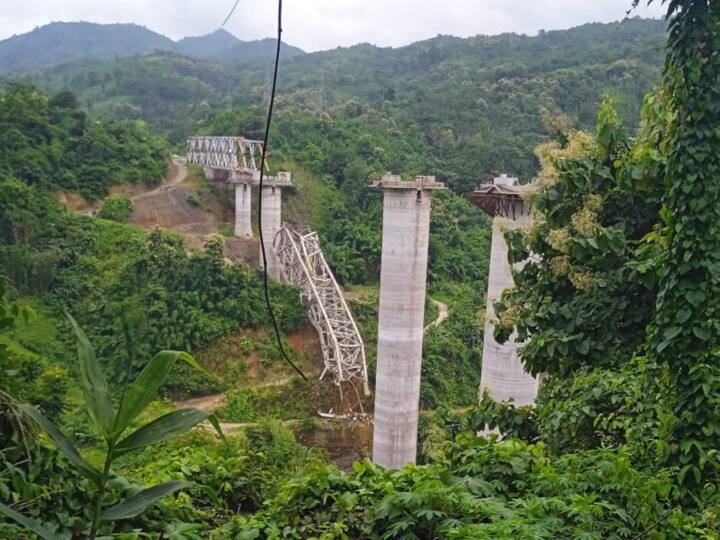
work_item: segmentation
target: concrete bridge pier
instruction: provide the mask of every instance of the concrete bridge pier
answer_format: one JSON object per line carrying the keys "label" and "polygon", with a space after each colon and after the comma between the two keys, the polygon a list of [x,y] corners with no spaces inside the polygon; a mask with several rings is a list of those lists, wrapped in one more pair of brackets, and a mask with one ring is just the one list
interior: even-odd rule
{"label": "concrete bridge pier", "polygon": [[519,345],[514,332],[504,345],[497,343],[494,338],[494,331],[496,316],[493,305],[499,298],[503,290],[514,287],[512,272],[508,259],[508,249],[503,232],[504,228],[514,229],[528,227],[532,220],[530,213],[515,215],[515,219],[505,219],[502,226],[494,219],[492,233],[490,267],[489,271],[483,351],[482,371],[480,389],[481,394],[487,390],[491,398],[498,403],[512,399],[516,406],[533,405],[538,391],[538,379],[526,372],[519,354]]}
{"label": "concrete bridge pier", "polygon": [[379,318],[373,444],[373,463],[391,468],[399,468],[416,460],[419,403],[424,314],[432,190],[445,188],[443,184],[436,182],[434,177],[417,177],[411,181],[404,181],[398,176],[386,175],[372,186],[383,188],[384,195]]}
{"label": "concrete bridge pier", "polygon": [[[512,399],[517,406],[533,405],[538,390],[540,378],[536,378],[526,372],[519,354],[519,344],[514,333],[505,344],[498,344],[494,338],[494,330],[496,319],[494,305],[504,290],[514,287],[511,267],[508,261],[508,250],[502,229],[528,228],[532,222],[532,207],[522,196],[518,179],[504,174],[493,180],[492,184],[483,184],[468,196],[471,201],[494,218],[492,232],[491,253],[488,283],[480,393],[487,392],[494,401],[501,402]],[[502,224],[497,219],[502,217]]]}
{"label": "concrete bridge pier", "polygon": [[252,178],[248,175],[233,173],[231,180],[234,185],[235,195],[235,218],[234,235],[238,237],[249,238],[253,238],[252,227],[251,197],[252,189]]}
{"label": "concrete bridge pier", "polygon": [[[261,218],[262,228],[262,238],[264,242],[267,264],[268,275],[273,279],[280,280],[281,276],[281,267],[273,245],[276,233],[280,230],[282,225],[281,216],[281,188],[276,186],[263,186],[260,196],[260,204],[262,204],[262,214]],[[260,267],[263,268],[262,245],[260,251]]]}
{"label": "concrete bridge pier", "polygon": [[[280,172],[277,176],[264,178],[259,202],[262,206],[261,222],[262,226],[262,236],[265,247],[268,275],[274,279],[280,281],[282,277],[282,267],[274,245],[275,236],[282,227],[282,188],[291,186],[291,174],[287,172]],[[259,263],[261,270],[263,266],[262,249],[261,245]]]}

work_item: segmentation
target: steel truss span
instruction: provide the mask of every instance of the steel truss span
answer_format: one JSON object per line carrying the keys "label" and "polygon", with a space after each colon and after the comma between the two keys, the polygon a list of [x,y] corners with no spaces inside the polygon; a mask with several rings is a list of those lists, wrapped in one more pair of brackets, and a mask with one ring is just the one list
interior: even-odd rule
{"label": "steel truss span", "polygon": [[263,146],[262,141],[252,140],[239,137],[190,137],[187,142],[187,163],[218,169],[233,171],[250,172],[259,171],[259,164]]}
{"label": "steel truss span", "polygon": [[362,380],[364,395],[369,394],[366,360],[363,341],[341,291],[323,255],[317,234],[306,229],[295,228],[285,224],[276,235],[274,245],[282,266],[285,279],[300,289],[302,300],[307,307],[309,319],[319,335],[324,362],[324,369],[319,379],[330,373],[336,385],[340,387],[342,383]]}

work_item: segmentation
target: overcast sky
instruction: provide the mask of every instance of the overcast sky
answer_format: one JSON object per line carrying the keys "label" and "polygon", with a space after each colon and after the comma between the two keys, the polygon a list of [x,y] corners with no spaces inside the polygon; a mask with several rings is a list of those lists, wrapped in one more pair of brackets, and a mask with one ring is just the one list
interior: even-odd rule
{"label": "overcast sky", "polygon": [[[589,22],[607,22],[622,19],[632,0],[284,0],[284,41],[310,51],[314,51],[368,42],[381,46],[398,46],[442,34],[463,36],[509,32],[536,34],[539,29],[561,29]],[[0,40],[54,21],[70,21],[83,20],[100,23],[129,22],[139,24],[175,39],[186,36],[206,34],[218,28],[235,0],[0,0]],[[249,40],[275,35],[276,0],[239,0],[239,6],[225,28],[241,39]],[[641,7],[635,12],[641,16],[659,16],[664,12],[658,0],[649,7]]]}

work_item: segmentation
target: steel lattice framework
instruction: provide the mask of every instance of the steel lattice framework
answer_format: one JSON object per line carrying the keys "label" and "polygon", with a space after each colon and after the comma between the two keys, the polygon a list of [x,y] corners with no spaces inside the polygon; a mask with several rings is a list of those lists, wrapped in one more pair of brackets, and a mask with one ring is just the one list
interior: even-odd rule
{"label": "steel lattice framework", "polygon": [[324,361],[324,368],[321,379],[327,374],[331,374],[336,385],[361,379],[365,395],[369,394],[366,360],[363,341],[341,291],[323,255],[317,233],[305,229],[293,228],[286,224],[276,235],[274,245],[282,265],[286,280],[300,288],[301,298],[307,307],[309,318],[319,335]]}
{"label": "steel lattice framework", "polygon": [[263,145],[262,141],[252,140],[239,137],[190,137],[187,142],[187,163],[218,169],[251,173],[259,171],[258,166],[262,152]]}

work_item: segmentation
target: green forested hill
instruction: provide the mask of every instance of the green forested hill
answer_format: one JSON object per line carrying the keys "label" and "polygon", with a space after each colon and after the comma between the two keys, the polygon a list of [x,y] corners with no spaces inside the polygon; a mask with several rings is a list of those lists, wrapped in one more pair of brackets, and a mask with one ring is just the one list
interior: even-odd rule
{"label": "green forested hill", "polygon": [[[538,169],[531,149],[547,134],[542,117],[562,113],[577,121],[579,128],[591,125],[602,92],[611,91],[622,115],[632,127],[637,124],[642,97],[658,81],[662,62],[664,22],[655,20],[630,19],[621,23],[584,25],[570,30],[545,32],[533,37],[511,34],[466,38],[440,36],[400,48],[380,48],[366,44],[288,58],[282,62],[278,103],[280,114],[298,113],[316,117],[363,117],[371,109],[402,131],[420,131],[437,165],[430,171],[464,189],[500,170],[528,178]],[[37,72],[25,78],[52,92],[66,89],[76,93],[91,113],[108,113],[119,118],[142,118],[177,142],[196,131],[213,109],[262,105],[266,89],[267,61],[257,60],[240,64],[194,60],[162,53],[112,60],[79,62]],[[237,132],[249,129],[238,124]]]}
{"label": "green forested hill", "polygon": [[186,37],[178,41],[175,45],[175,51],[181,54],[192,57],[207,58],[217,55],[239,43],[240,40],[228,32],[222,29],[219,29],[209,35]]}
{"label": "green forested hill", "polygon": [[[269,38],[251,41],[242,41],[226,31],[221,29],[207,35],[187,37],[176,42],[167,37],[141,26],[133,24],[100,24],[80,21],[76,22],[54,22],[24,33],[0,41],[0,74],[10,74],[60,65],[79,60],[119,58],[158,51],[175,52],[189,57],[237,62],[263,58],[267,59],[274,58],[273,40]],[[303,50],[284,44],[286,57],[304,54]]]}
{"label": "green forested hill", "polygon": [[116,56],[127,56],[157,49],[167,49],[175,46],[173,41],[144,27],[132,24],[123,24],[103,25],[85,22],[56,22],[41,27],[29,32],[0,41],[0,73],[8,73],[16,70],[46,67],[81,58],[110,58]]}

